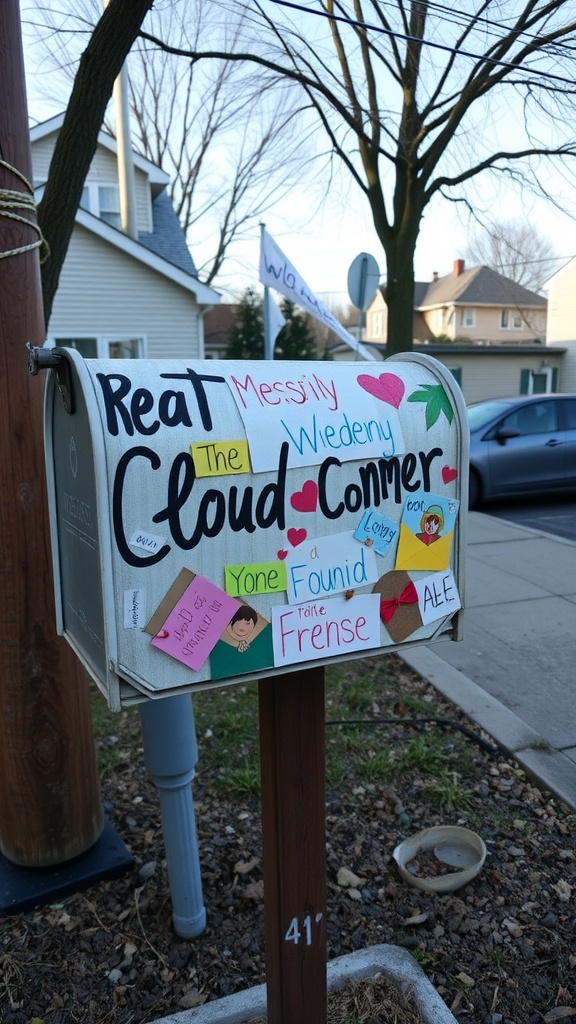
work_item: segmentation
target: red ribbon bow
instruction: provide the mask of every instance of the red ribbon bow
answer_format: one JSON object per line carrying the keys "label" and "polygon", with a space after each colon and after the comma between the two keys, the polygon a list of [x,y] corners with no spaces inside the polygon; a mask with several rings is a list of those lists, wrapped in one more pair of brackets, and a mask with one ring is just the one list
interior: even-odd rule
{"label": "red ribbon bow", "polygon": [[416,603],[418,600],[418,595],[414,584],[411,580],[399,596],[388,599],[382,598],[380,602],[380,614],[382,621],[386,624],[391,620],[400,605]]}

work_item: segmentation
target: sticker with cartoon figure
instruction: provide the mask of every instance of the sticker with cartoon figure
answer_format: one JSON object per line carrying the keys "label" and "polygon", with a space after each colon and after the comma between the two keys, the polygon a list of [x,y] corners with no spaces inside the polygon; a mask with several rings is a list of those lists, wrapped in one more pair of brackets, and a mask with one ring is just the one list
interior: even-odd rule
{"label": "sticker with cartoon figure", "polygon": [[273,666],[274,662],[271,624],[251,606],[242,602],[230,620],[214,647],[210,655],[210,664],[211,676],[213,680],[262,670]]}
{"label": "sticker with cartoon figure", "polygon": [[152,636],[152,645],[196,671],[202,668],[219,637],[224,626],[238,609],[239,603],[206,578],[183,568],[145,628]]}
{"label": "sticker with cartoon figure", "polygon": [[459,500],[418,491],[405,501],[400,528],[400,535],[395,566],[396,570],[442,570],[448,568],[455,523],[459,507]]}

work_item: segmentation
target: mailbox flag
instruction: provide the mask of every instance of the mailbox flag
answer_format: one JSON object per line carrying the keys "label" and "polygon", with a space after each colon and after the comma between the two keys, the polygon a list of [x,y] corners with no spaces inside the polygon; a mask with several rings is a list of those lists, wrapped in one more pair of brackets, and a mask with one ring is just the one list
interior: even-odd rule
{"label": "mailbox flag", "polygon": [[284,296],[293,301],[331,329],[353,350],[367,360],[374,361],[376,357],[351,335],[316,297],[262,225],[261,232],[260,265],[260,281],[266,287],[272,287],[281,292]]}

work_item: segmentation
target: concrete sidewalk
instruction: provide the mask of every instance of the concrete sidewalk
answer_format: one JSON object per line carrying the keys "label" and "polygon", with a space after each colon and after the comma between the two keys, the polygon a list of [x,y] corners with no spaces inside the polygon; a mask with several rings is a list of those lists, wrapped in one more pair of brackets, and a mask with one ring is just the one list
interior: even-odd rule
{"label": "concrete sidewalk", "polygon": [[428,680],[500,744],[546,788],[571,807],[576,807],[576,543],[475,512],[469,514],[464,631],[464,640],[460,643],[445,641],[402,652],[402,659]]}

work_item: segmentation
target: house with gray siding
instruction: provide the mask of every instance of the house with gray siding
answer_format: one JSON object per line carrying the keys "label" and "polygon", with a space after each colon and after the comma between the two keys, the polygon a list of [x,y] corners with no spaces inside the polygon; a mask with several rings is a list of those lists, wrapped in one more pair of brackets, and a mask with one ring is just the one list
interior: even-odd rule
{"label": "house with gray siding", "polygon": [[[83,197],[62,271],[47,334],[48,344],[74,346],[86,357],[110,358],[169,358],[198,359],[204,357],[203,317],[220,299],[218,293],[201,282],[168,193],[169,177],[161,169],[139,155],[133,153],[136,237],[132,238],[121,229],[119,182],[116,141],[104,131],[99,134],[97,150],[85,182]],[[35,190],[40,194],[47,177],[56,139],[63,122],[62,114],[32,128],[30,133]]]}

